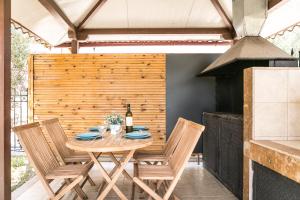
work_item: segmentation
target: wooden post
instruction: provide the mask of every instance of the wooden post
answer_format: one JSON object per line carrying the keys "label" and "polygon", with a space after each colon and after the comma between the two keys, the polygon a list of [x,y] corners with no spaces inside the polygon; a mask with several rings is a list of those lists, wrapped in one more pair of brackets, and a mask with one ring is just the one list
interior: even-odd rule
{"label": "wooden post", "polygon": [[244,70],[244,114],[243,119],[244,117],[243,124],[244,122],[243,129],[244,150],[243,165],[243,200],[251,200],[252,193],[251,188],[252,188],[251,179],[252,181],[251,174],[251,161],[249,157],[250,147],[249,143],[252,139],[253,127],[253,119],[252,121],[253,115],[252,104],[253,104],[252,100],[253,88],[253,75],[252,68],[251,68]]}
{"label": "wooden post", "polygon": [[72,40],[71,45],[71,53],[73,54],[77,54],[79,49],[79,44],[78,40]]}
{"label": "wooden post", "polygon": [[10,116],[10,59],[11,55],[10,50],[10,22],[11,4],[11,0],[0,0],[0,200],[10,200],[11,198],[10,163]]}

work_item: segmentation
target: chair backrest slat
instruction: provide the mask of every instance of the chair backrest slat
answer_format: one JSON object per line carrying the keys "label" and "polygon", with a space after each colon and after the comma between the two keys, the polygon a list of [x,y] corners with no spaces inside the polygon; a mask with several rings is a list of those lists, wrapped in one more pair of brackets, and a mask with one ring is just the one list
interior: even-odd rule
{"label": "chair backrest slat", "polygon": [[196,145],[205,127],[199,124],[186,120],[185,125],[185,126],[183,130],[182,131],[182,136],[175,150],[170,159],[169,163],[172,169],[173,169],[176,176],[180,176],[186,164],[191,156]]}
{"label": "chair backrest slat", "polygon": [[73,152],[72,150],[66,147],[66,145],[65,145],[68,139],[64,131],[57,118],[53,118],[55,119],[46,120],[40,123],[44,126],[54,145],[54,148],[56,148],[54,151],[59,154],[62,158],[63,159],[71,155]]}
{"label": "chair backrest slat", "polygon": [[176,148],[182,136],[182,132],[185,126],[187,120],[183,119],[184,118],[179,118],[167,142],[165,148],[165,152],[166,157],[170,157],[172,155]]}
{"label": "chair backrest slat", "polygon": [[49,145],[46,140],[41,128],[39,127],[39,123],[31,123],[33,124],[24,125],[13,128],[13,130],[17,135],[19,140],[29,159],[34,168],[42,175],[44,176],[55,168],[59,166],[60,165],[58,161],[52,151]]}

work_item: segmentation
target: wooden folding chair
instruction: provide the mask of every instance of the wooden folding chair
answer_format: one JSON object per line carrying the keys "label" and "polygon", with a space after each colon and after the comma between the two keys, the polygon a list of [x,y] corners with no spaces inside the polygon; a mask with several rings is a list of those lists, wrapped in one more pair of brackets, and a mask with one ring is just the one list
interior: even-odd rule
{"label": "wooden folding chair", "polygon": [[[43,185],[49,195],[50,199],[56,200],[62,198],[65,194],[71,190],[74,190],[78,196],[82,199],[86,199],[87,198],[86,194],[82,191],[82,186],[78,185],[81,181],[85,182],[87,178],[88,171],[92,168],[94,162],[89,162],[85,164],[73,164],[65,165],[64,163],[60,163],[57,158],[53,153],[38,123],[31,123],[33,124],[24,125],[12,128],[17,135],[21,145],[25,152],[28,158],[36,173]],[[51,187],[49,183],[55,179],[61,179],[65,181],[60,188],[55,192]]]}
{"label": "wooden folding chair", "polygon": [[[46,120],[41,122],[42,126],[45,127],[46,130],[52,141],[54,145],[52,148],[55,153],[60,161],[65,163],[68,164],[77,164],[81,163],[82,164],[91,161],[91,159],[88,153],[82,152],[76,152],[66,147],[66,143],[68,139],[62,127],[59,122],[59,118],[54,118],[52,119]],[[95,186],[95,184],[93,180],[92,180],[90,176],[89,175],[87,179],[92,186]]]}
{"label": "wooden folding chair", "polygon": [[183,119],[184,118],[179,118],[165,146],[164,151],[160,154],[152,154],[140,153],[136,153],[134,156],[135,161],[139,163],[142,162],[144,162],[148,164],[167,163],[170,156],[174,151],[176,148],[182,136],[182,131],[184,128],[187,120]]}
{"label": "wooden folding chair", "polygon": [[[170,159],[172,154],[176,148],[183,134],[183,131],[185,127],[187,120],[184,120],[186,119],[179,117],[181,118],[178,118],[177,122],[171,133],[170,137],[169,137],[163,152],[160,154],[156,154],[138,153],[134,155],[134,161],[135,159],[134,166],[134,170],[137,169],[137,165],[143,163],[145,163],[151,165],[162,164],[166,164],[168,163],[168,159]],[[133,181],[132,186],[132,195],[131,199],[133,200],[134,199],[135,189],[135,184]]]}
{"label": "wooden folding chair", "polygon": [[59,155],[65,163],[78,163],[87,162],[91,160],[90,156],[87,153],[83,152],[76,152],[66,147],[66,143],[68,139],[62,127],[59,122],[59,119],[55,118],[47,120],[41,122],[42,126],[45,127],[46,130],[52,141],[54,145],[54,152]]}
{"label": "wooden folding chair", "polygon": [[[168,165],[137,165],[137,169],[135,169],[135,174],[133,180],[135,183],[153,198],[156,200],[165,200],[169,199],[172,194],[174,189],[180,178],[188,161],[189,160],[198,141],[201,135],[204,130],[204,126],[195,123],[187,120],[183,132],[183,134],[175,150],[171,156],[169,160]],[[162,198],[157,192],[161,186],[164,186],[165,192],[164,196]],[[143,181],[154,182],[154,189],[151,188],[150,185],[148,185]],[[178,197],[175,198],[178,199]]]}

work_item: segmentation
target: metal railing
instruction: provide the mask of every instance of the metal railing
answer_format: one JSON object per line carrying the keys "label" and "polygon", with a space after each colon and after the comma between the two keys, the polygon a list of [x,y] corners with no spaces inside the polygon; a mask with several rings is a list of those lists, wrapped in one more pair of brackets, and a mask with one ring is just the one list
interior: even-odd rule
{"label": "metal railing", "polygon": [[[19,91],[21,90],[12,89],[11,94],[11,126],[14,127],[20,125],[27,124],[28,122],[28,89],[23,90]],[[19,151],[23,151],[19,142],[15,134],[16,133],[11,132],[11,151],[17,152]]]}

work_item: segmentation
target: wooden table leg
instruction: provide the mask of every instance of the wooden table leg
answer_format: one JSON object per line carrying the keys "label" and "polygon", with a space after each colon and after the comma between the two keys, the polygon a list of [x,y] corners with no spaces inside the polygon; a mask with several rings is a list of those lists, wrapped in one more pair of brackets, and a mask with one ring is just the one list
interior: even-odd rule
{"label": "wooden table leg", "polygon": [[[100,194],[103,190],[107,183],[106,180],[103,180],[100,187],[99,187],[98,191],[98,195],[97,196],[101,195]],[[117,166],[115,166],[109,173],[109,177],[113,177],[112,176],[117,169]]]}
{"label": "wooden table leg", "polygon": [[118,188],[115,184],[120,176],[123,172],[126,165],[130,160],[132,158],[135,151],[136,150],[132,150],[126,155],[124,155],[124,160],[120,162],[116,159],[117,163],[115,168],[116,168],[115,172],[111,174],[111,176],[107,173],[103,167],[100,162],[98,162],[94,154],[95,153],[89,153],[89,154],[94,162],[98,165],[102,174],[104,178],[108,184],[98,198],[98,200],[103,200],[107,195],[112,188],[120,198],[121,199],[127,200],[127,198]]}
{"label": "wooden table leg", "polygon": [[[115,157],[113,153],[108,153],[111,159],[115,164],[115,167],[109,172],[109,176],[112,177],[112,176],[117,169],[121,162]],[[98,190],[98,196],[99,196],[101,192],[102,192],[104,188],[107,184],[107,183],[104,179],[101,185]],[[124,169],[122,173],[123,173],[123,175],[133,182],[133,177],[131,177],[129,173]]]}
{"label": "wooden table leg", "polygon": [[103,191],[98,198],[98,200],[103,200],[107,195],[112,188],[116,187],[115,184],[120,176],[124,170],[124,168],[126,165],[130,160],[132,158],[135,151],[136,150],[130,150],[128,154],[123,156],[125,159],[121,162],[114,174],[111,176],[114,178],[110,179],[106,173],[108,179],[107,180],[108,184],[104,190]]}
{"label": "wooden table leg", "polygon": [[[119,166],[121,163],[114,155],[113,153],[109,153],[109,155],[112,160],[115,164],[117,166]],[[133,181],[133,177],[129,175],[129,174],[126,170],[122,170],[124,171],[122,172],[125,177],[126,177],[131,181]]]}
{"label": "wooden table leg", "polygon": [[[106,181],[109,183],[112,181],[111,179],[101,164],[97,159],[95,155],[93,154],[95,153],[89,152],[89,154],[91,158],[94,162],[99,168],[101,173]],[[120,190],[117,186],[113,185],[114,186],[109,189],[113,189],[120,198],[121,199],[123,200],[127,200],[127,198]],[[97,199],[104,199],[106,195],[107,195],[110,190],[105,194],[105,196],[101,198],[100,197]]]}
{"label": "wooden table leg", "polygon": [[[135,198],[135,190],[136,186],[135,182],[132,182],[132,187],[131,196],[131,200],[134,200]],[[138,164],[135,160],[134,164],[134,168],[133,171],[134,177],[137,177],[138,175]]]}

